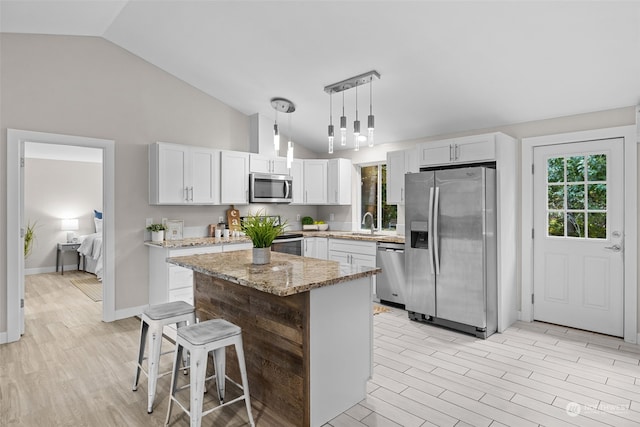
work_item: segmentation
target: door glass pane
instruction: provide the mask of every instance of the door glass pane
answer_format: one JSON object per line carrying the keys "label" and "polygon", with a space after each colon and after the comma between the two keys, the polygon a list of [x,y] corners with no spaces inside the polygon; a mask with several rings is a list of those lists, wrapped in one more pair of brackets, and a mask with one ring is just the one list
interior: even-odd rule
{"label": "door glass pane", "polygon": [[564,237],[564,213],[560,212],[549,212],[548,217],[548,236],[557,236]]}
{"label": "door glass pane", "polygon": [[387,205],[387,164],[382,164],[380,171],[381,186],[382,198],[382,224],[381,226],[382,230],[395,230],[397,222],[397,205]]}
{"label": "door glass pane", "polygon": [[606,184],[588,184],[588,209],[593,210],[605,210],[607,207],[607,197]]}
{"label": "door glass pane", "polygon": [[574,156],[566,159],[567,167],[567,182],[580,182],[584,181],[584,156]]}
{"label": "door glass pane", "polygon": [[547,160],[547,203],[548,235],[576,238],[605,239],[607,235],[606,213],[607,205],[607,154],[591,154],[566,157],[551,158]]}
{"label": "door glass pane", "polygon": [[588,155],[588,181],[606,181],[606,154]]}
{"label": "door glass pane", "polygon": [[585,214],[581,212],[567,212],[567,237],[585,237]]}
{"label": "door glass pane", "polygon": [[564,185],[548,185],[548,208],[556,210],[564,208]]}
{"label": "door glass pane", "polygon": [[606,239],[606,213],[588,213],[588,237],[594,239]]}
{"label": "door glass pane", "polygon": [[584,184],[578,185],[567,185],[567,209],[584,209]]}
{"label": "door glass pane", "polygon": [[564,182],[564,157],[559,157],[557,158],[551,158],[547,160],[548,165],[547,166],[548,171],[547,174],[547,181],[551,183],[552,182]]}

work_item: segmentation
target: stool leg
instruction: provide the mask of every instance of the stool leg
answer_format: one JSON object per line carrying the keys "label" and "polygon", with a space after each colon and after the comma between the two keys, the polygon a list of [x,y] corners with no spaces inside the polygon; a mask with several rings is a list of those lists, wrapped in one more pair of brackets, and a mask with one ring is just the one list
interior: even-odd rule
{"label": "stool leg", "polygon": [[163,337],[162,334],[163,329],[161,325],[160,327],[152,327],[149,336],[149,350],[148,365],[149,369],[148,380],[148,414],[152,413],[155,394],[158,376],[159,362],[161,351],[161,346]]}
{"label": "stool leg", "polygon": [[200,427],[201,424],[204,392],[204,386],[206,374],[207,360],[207,352],[205,352],[203,348],[195,348],[191,353],[191,361],[190,392],[190,407],[191,427]]}
{"label": "stool leg", "polygon": [[249,388],[247,374],[243,349],[242,340],[241,335],[235,345],[241,376],[245,403],[247,411],[250,424],[253,427],[255,426],[255,423],[252,414],[249,391]]}
{"label": "stool leg", "polygon": [[140,339],[139,348],[139,352],[136,371],[134,382],[132,390],[136,391],[138,386],[141,370],[141,366],[143,362],[148,326],[145,321],[141,321]]}
{"label": "stool leg", "polygon": [[215,376],[220,403],[220,404],[224,404],[225,390],[225,370],[226,356],[225,347],[213,349],[214,356]]}
{"label": "stool leg", "polygon": [[[185,374],[186,376],[188,372],[187,369],[189,365],[189,352],[187,351],[183,353],[182,358],[184,371],[183,369],[184,376]],[[181,321],[176,324],[176,325],[178,329],[187,325],[187,321]]]}
{"label": "stool leg", "polygon": [[165,426],[168,426],[171,415],[173,401],[177,388],[177,373],[179,369],[178,366],[178,361],[181,359],[183,350],[182,345],[176,344],[174,355],[174,359],[170,387],[170,392],[168,408],[167,416],[165,422]]}

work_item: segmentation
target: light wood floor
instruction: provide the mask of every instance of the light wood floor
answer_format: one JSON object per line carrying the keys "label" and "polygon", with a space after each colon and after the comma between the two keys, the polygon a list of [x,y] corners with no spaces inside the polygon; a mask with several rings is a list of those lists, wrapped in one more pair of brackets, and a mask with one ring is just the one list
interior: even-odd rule
{"label": "light wood floor", "polygon": [[[537,426],[575,425],[582,426],[640,426],[640,347],[609,337],[541,323],[518,323],[504,333],[482,340],[407,320],[405,312],[393,310],[375,316],[374,378],[369,384],[367,398],[326,425],[331,427],[394,426]],[[132,318],[110,323],[101,322],[101,304],[92,301],[67,281],[84,273],[66,272],[64,277],[53,273],[26,277],[26,333],[19,342],[0,346],[0,425],[35,426],[163,426],[167,407],[168,377],[160,378],[154,413],[146,414],[146,381],[142,381],[136,393],[131,391],[139,333],[139,320]],[[246,426],[244,406],[240,403],[219,414],[204,417],[203,426]],[[279,426],[277,421],[254,401],[254,415],[258,426]],[[171,426],[187,426],[187,418],[174,408]],[[170,357],[166,357],[165,366],[170,365]]]}

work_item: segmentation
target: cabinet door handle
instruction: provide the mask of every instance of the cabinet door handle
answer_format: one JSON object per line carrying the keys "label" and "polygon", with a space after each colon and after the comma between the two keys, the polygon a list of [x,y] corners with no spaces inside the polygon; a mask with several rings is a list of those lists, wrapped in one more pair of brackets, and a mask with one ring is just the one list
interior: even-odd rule
{"label": "cabinet door handle", "polygon": [[458,160],[459,158],[459,152],[460,154],[459,145],[457,144],[455,144],[455,160]]}
{"label": "cabinet door handle", "polygon": [[308,192],[309,191],[305,190],[304,202],[307,203],[308,199]]}
{"label": "cabinet door handle", "polygon": [[189,192],[188,187],[185,187],[184,190],[184,199],[185,201],[189,201],[188,190]]}
{"label": "cabinet door handle", "polygon": [[401,196],[400,200],[403,201],[404,201],[404,188],[401,188]]}
{"label": "cabinet door handle", "polygon": [[193,201],[193,186],[191,186],[190,189],[190,201]]}
{"label": "cabinet door handle", "polygon": [[334,195],[334,203],[338,203],[338,192],[339,191],[335,190]]}

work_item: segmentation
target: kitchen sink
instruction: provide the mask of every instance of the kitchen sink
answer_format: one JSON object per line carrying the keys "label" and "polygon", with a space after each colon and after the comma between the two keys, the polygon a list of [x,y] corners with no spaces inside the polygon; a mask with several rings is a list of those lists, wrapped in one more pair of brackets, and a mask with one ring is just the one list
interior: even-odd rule
{"label": "kitchen sink", "polygon": [[352,232],[351,235],[358,236],[378,237],[385,236],[380,234],[375,234],[359,232]]}

